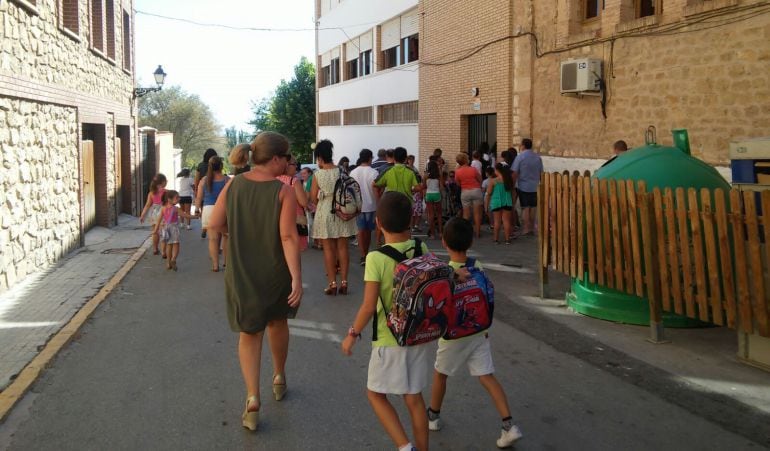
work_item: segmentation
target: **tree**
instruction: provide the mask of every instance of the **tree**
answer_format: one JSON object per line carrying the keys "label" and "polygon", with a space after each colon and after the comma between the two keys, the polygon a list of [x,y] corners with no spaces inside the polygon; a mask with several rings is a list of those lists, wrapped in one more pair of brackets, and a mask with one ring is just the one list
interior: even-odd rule
{"label": "tree", "polygon": [[254,135],[243,130],[239,130],[234,126],[225,129],[225,135],[226,145],[227,149],[231,149],[237,145],[243,143],[249,143],[254,139]]}
{"label": "tree", "polygon": [[282,80],[276,89],[274,95],[253,104],[254,119],[248,123],[255,127],[255,132],[274,131],[287,136],[291,143],[292,153],[296,155],[299,161],[306,162],[311,160],[312,152],[311,145],[315,140],[315,66],[304,56],[294,68],[294,75],[290,81]]}
{"label": "tree", "polygon": [[152,94],[139,98],[139,126],[147,126],[155,128],[161,131],[168,131],[174,133],[174,146],[183,150],[182,158],[184,166],[193,166],[200,160],[204,151],[209,147],[220,148],[225,144],[223,139],[220,135],[220,125],[216,122],[210,109],[197,95],[187,93],[177,85]]}

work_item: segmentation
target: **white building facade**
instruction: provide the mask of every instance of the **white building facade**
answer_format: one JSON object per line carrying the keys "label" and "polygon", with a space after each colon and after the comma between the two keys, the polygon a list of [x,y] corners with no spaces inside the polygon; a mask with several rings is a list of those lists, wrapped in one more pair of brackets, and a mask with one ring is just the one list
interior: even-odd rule
{"label": "white building facade", "polygon": [[419,27],[418,0],[316,0],[317,99],[316,103],[317,139],[330,139],[335,145],[335,162],[346,155],[354,165],[362,148],[368,148],[376,154],[379,148],[405,147],[410,155],[418,156]]}

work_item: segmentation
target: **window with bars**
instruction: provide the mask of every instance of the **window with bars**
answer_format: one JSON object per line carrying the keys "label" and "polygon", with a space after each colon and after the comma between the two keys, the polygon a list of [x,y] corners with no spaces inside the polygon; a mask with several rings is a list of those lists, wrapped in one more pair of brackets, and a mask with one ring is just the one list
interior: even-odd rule
{"label": "window with bars", "polygon": [[373,124],[373,107],[365,107],[361,108],[350,109],[344,110],[343,114],[344,118],[344,125],[369,125]]}
{"label": "window with bars", "polygon": [[91,0],[91,47],[104,53],[105,48],[104,41],[105,43],[104,24],[104,13],[103,0]]}
{"label": "window with bars", "polygon": [[116,56],[115,24],[115,19],[114,0],[105,0],[106,44],[106,54],[110,59],[114,60]]}
{"label": "window with bars", "polygon": [[340,111],[330,111],[328,112],[318,112],[318,126],[341,126],[341,116]]}
{"label": "window with bars", "polygon": [[412,102],[407,102],[384,105],[380,105],[378,108],[378,119],[380,124],[409,124],[418,122],[418,101],[410,101]]}
{"label": "window with bars", "polygon": [[60,27],[69,31],[76,35],[79,35],[79,7],[78,0],[61,0],[59,3],[59,13]]}
{"label": "window with bars", "polygon": [[123,68],[128,71],[132,71],[132,62],[131,45],[132,41],[131,36],[132,31],[131,28],[131,17],[127,11],[123,10],[122,18],[123,26],[122,30],[123,58]]}

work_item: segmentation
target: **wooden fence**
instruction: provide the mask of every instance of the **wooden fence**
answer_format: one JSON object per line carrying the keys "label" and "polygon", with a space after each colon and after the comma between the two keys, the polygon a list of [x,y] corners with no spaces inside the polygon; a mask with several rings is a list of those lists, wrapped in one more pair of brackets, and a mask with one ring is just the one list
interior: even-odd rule
{"label": "wooden fence", "polygon": [[645,298],[650,302],[652,322],[660,326],[662,310],[770,338],[770,283],[767,278],[770,259],[770,221],[770,191],[752,192],[683,188],[646,191],[645,182],[599,180],[577,173],[545,174],[539,189],[539,203],[541,282],[546,284],[548,267],[572,277]]}

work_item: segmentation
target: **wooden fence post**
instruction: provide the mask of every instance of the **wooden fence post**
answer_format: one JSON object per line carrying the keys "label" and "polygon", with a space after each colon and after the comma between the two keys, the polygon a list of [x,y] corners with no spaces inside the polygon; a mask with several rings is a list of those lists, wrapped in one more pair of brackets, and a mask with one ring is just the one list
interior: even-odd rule
{"label": "wooden fence post", "polygon": [[546,299],[548,295],[548,243],[549,227],[551,227],[548,209],[548,200],[544,195],[544,190],[543,183],[539,184],[537,193],[538,199],[538,224],[541,231],[537,234],[539,243],[539,259],[540,295],[541,299]]}
{"label": "wooden fence post", "polygon": [[646,292],[648,299],[650,311],[650,337],[648,341],[657,344],[668,343],[665,339],[662,317],[660,274],[656,266],[658,262],[658,247],[656,243],[656,232],[654,214],[654,201],[652,193],[647,193],[643,182],[640,182],[639,193],[640,221],[641,225],[644,260],[645,284],[647,288]]}

